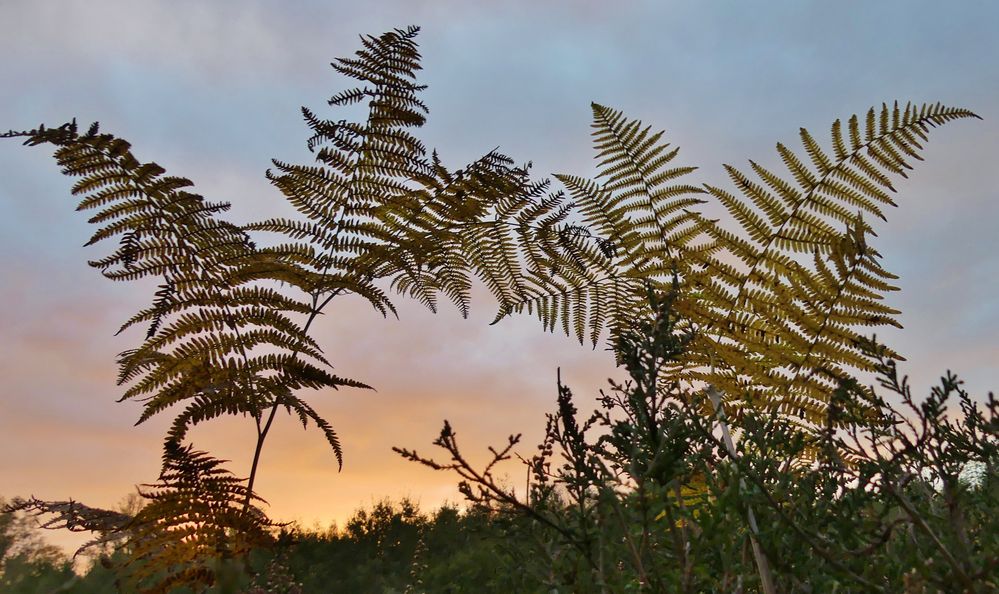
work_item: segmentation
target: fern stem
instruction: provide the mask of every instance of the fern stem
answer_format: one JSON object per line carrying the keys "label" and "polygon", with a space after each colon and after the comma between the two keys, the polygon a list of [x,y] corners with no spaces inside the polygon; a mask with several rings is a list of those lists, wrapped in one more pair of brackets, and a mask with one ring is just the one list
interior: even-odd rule
{"label": "fern stem", "polygon": [[[245,513],[248,509],[252,502],[252,496],[263,446],[272,425],[281,402],[279,397],[276,397],[268,412],[267,419],[261,427],[260,422],[261,416],[254,417],[257,423],[258,433],[249,475],[247,481],[247,492],[243,508]],[[314,294],[312,311],[303,328],[302,333],[306,335],[311,325],[323,308],[339,293],[341,289],[336,289],[329,294],[322,303],[317,306],[318,300],[318,294]],[[297,357],[298,351],[293,354]]]}

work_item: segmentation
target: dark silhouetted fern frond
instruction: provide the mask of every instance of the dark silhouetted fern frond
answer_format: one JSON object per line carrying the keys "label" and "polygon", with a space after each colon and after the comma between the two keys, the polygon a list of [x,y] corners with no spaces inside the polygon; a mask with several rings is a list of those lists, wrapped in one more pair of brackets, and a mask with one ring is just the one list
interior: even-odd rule
{"label": "dark silhouetted fern frond", "polygon": [[[499,302],[500,318],[519,304],[540,297],[561,279],[570,286],[603,258],[586,231],[566,219],[572,207],[561,194],[546,194],[548,182],[531,182],[527,167],[518,167],[506,156],[493,151],[459,169],[449,169],[435,151],[430,154],[410,130],[424,124],[427,111],[418,94],[425,88],[415,81],[420,59],[414,39],[418,29],[412,28],[365,38],[356,58],[336,60],[332,66],[340,73],[357,80],[361,86],[337,94],[329,101],[332,106],[368,101],[365,121],[327,120],[303,107],[303,116],[312,133],[307,145],[316,155],[316,165],[294,165],[278,161],[268,176],[306,220],[278,218],[252,224],[246,228],[280,234],[294,242],[262,251],[273,255],[272,267],[285,267],[284,273],[312,295],[314,303],[325,305],[333,295],[351,292],[366,298],[381,313],[395,312],[391,302],[377,282],[384,278],[392,288],[436,310],[441,295],[455,304],[463,315],[468,315],[473,280],[480,280]],[[577,336],[582,340],[582,323],[576,323]]]}
{"label": "dark silhouetted fern frond", "polygon": [[158,482],[140,487],[140,494],[147,502],[128,526],[129,576],[146,592],[169,592],[180,586],[213,586],[220,562],[245,558],[251,550],[268,545],[273,539],[271,531],[275,526],[258,506],[242,503],[248,499],[263,502],[247,489],[246,481],[233,475],[222,467],[223,461],[187,446],[166,449],[162,471]]}
{"label": "dark silhouetted fern frond", "polygon": [[[119,355],[119,383],[126,386],[122,399],[142,402],[138,423],[171,409],[177,413],[165,439],[164,467],[156,493],[176,492],[194,501],[205,502],[218,512],[220,503],[245,512],[239,523],[219,528],[241,537],[262,531],[270,524],[264,514],[250,514],[252,485],[227,475],[223,480],[216,463],[183,445],[191,426],[224,415],[237,414],[253,418],[259,433],[273,420],[265,415],[269,408],[281,403],[302,420],[319,425],[342,465],[342,451],[334,430],[297,396],[294,390],[365,385],[333,375],[318,345],[292,316],[310,315],[313,307],[271,287],[255,284],[260,280],[284,280],[259,274],[274,259],[254,244],[244,230],[218,217],[229,205],[210,203],[189,191],[190,180],[168,176],[156,163],[140,163],[125,140],[100,132],[96,124],[81,134],[74,121],[62,126],[8,134],[30,145],[51,144],[64,174],[79,178],[72,191],[80,197],[78,209],[93,212],[90,222],[98,227],[88,244],[119,240],[112,254],[90,263],[113,280],[157,279],[160,284],[151,305],[127,320],[119,332],[140,324],[147,329],[140,345]],[[176,569],[208,555],[212,543],[194,545],[188,538],[170,550],[187,550],[188,558],[151,557],[149,574],[178,571],[178,583],[190,583],[202,569]],[[146,507],[146,520],[123,527],[135,549],[140,544],[133,538],[137,530],[149,530],[142,543],[169,524],[170,516],[152,516],[170,511],[157,503]],[[48,509],[67,518],[100,520],[80,505]],[[187,481],[178,464],[191,471],[201,468],[202,474]],[[164,532],[155,538],[174,538]]]}
{"label": "dark silhouetted fern frond", "polygon": [[119,359],[119,383],[130,384],[121,399],[138,399],[144,403],[139,423],[174,406],[183,406],[168,435],[168,442],[182,443],[189,426],[225,414],[249,415],[261,422],[262,411],[279,398],[274,385],[317,388],[362,385],[332,375],[318,345],[289,314],[312,312],[310,307],[270,288],[251,285],[252,281],[277,277],[260,274],[261,270],[272,268],[270,254],[257,248],[246,231],[218,217],[229,205],[210,203],[187,190],[192,184],[188,179],[167,176],[156,163],[139,163],[127,142],[99,131],[96,124],[80,135],[75,122],[52,129],[43,128],[20,134],[28,145],[51,144],[56,147],[55,156],[64,174],[80,178],[72,190],[81,197],[78,210],[96,211],[89,221],[99,227],[88,244],[120,237],[119,246],[111,255],[90,263],[109,278],[122,281],[158,276],[162,283],[151,306],[135,315],[120,330],[142,323],[149,325],[143,345],[122,353]]}
{"label": "dark silhouetted fern frond", "polygon": [[119,564],[119,587],[124,590],[151,594],[171,592],[180,587],[187,587],[200,591],[216,584],[221,563],[243,559],[251,550],[265,546],[273,541],[272,529],[278,528],[257,505],[243,506],[245,499],[263,503],[256,495],[248,492],[245,480],[234,476],[222,466],[224,462],[187,446],[166,448],[158,482],[140,487],[139,492],[144,504],[134,515],[91,507],[72,501],[15,500],[4,512],[22,511],[41,517],[41,527],[91,533],[95,537],[78,549],[77,554],[108,544],[127,555],[111,557],[107,562]]}

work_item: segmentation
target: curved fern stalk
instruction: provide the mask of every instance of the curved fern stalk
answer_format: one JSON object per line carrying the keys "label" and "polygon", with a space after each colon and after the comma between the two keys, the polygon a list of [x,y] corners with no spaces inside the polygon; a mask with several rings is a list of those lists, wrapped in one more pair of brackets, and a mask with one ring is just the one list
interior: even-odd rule
{"label": "curved fern stalk", "polygon": [[[959,118],[978,117],[968,110],[932,105],[896,105],[867,112],[863,127],[856,115],[849,119],[845,136],[839,119],[831,127],[832,156],[826,153],[807,130],[801,129],[800,138],[810,165],[780,143],[776,148],[790,175],[790,181],[751,161],[756,180],[729,165],[725,167],[743,198],[711,185],[705,186],[742,228],[739,236],[715,224],[704,225],[709,235],[725,248],[708,269],[722,272],[705,283],[711,285],[709,305],[716,313],[710,327],[715,349],[712,362],[723,370],[709,379],[729,397],[759,406],[770,406],[813,427],[821,424],[834,377],[851,376],[850,370],[872,370],[872,363],[857,346],[861,329],[887,324],[896,325],[898,311],[880,303],[895,277],[883,269],[867,239],[874,232],[862,219],[863,212],[884,219],[883,205],[894,206],[892,175],[906,176],[912,160],[922,160],[919,154],[931,128]],[[741,266],[722,265],[720,258],[739,261]]]}

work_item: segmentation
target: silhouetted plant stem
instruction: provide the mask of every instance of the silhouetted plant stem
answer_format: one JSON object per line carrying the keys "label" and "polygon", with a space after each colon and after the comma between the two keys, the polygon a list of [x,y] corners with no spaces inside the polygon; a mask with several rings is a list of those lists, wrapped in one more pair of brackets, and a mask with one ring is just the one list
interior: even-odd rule
{"label": "silhouetted plant stem", "polygon": [[[742,471],[740,475],[740,487],[745,488],[745,477],[748,476],[755,486],[766,499],[771,509],[780,516],[782,520],[806,541],[814,552],[834,567],[845,573],[852,579],[873,591],[883,592],[884,589],[850,570],[837,559],[786,513],[782,504],[776,500],[764,483],[756,475]],[[723,424],[723,435],[728,433],[728,439],[720,440],[704,427],[697,426],[701,431],[702,437],[715,444],[726,448],[730,454],[734,454],[734,444],[725,426]],[[751,542],[754,546],[754,556],[759,545],[753,538],[751,534]],[[692,414],[697,414],[697,411],[687,410]],[[736,456],[732,455],[733,461],[736,461]]]}
{"label": "silhouetted plant stem", "polygon": [[[281,403],[280,397],[276,397],[268,412],[266,421],[261,427],[261,417],[255,417],[257,428],[257,439],[255,445],[254,454],[247,482],[248,489],[246,498],[244,502],[244,512],[248,509],[251,503],[251,497],[257,474],[263,446]],[[334,297],[342,291],[336,288],[327,295],[321,304],[318,303],[319,295],[313,295],[313,304],[312,311],[303,327],[302,334],[307,334],[313,322]],[[293,355],[296,359],[300,351],[296,350]]]}

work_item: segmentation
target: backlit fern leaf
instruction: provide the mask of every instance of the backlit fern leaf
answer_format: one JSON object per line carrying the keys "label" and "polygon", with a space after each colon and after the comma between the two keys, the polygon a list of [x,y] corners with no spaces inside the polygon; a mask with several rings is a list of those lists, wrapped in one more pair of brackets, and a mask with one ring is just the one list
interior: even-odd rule
{"label": "backlit fern leaf", "polygon": [[142,591],[150,594],[170,592],[179,586],[210,587],[216,583],[219,564],[224,561],[242,559],[252,550],[269,544],[273,539],[271,531],[275,526],[257,505],[243,506],[244,500],[263,501],[247,490],[245,480],[234,476],[220,465],[224,462],[188,447],[167,449],[159,482],[140,487],[140,494],[147,502],[127,526],[128,540],[125,545],[130,553],[126,568],[129,577]]}
{"label": "backlit fern leaf", "polygon": [[[298,243],[281,253],[272,250],[270,266],[284,266],[298,285],[311,294],[314,303],[323,304],[337,294],[352,292],[363,296],[381,313],[395,312],[387,296],[376,288],[378,279],[387,279],[391,288],[419,301],[435,312],[441,295],[455,304],[462,315],[468,315],[473,280],[480,280],[499,302],[500,317],[552,287],[550,276],[577,275],[603,258],[590,242],[572,236],[581,230],[565,219],[573,206],[560,194],[547,194],[547,182],[531,182],[527,167],[516,167],[508,157],[493,151],[459,169],[449,169],[435,152],[429,153],[409,129],[423,125],[427,109],[417,95],[425,88],[415,80],[420,60],[414,38],[419,30],[412,28],[365,38],[356,58],[336,60],[332,66],[340,73],[357,80],[361,86],[334,95],[329,102],[333,107],[367,101],[367,118],[360,122],[326,120],[304,107],[302,113],[312,133],[307,143],[316,156],[317,165],[295,165],[276,160],[268,177],[307,221],[278,218],[251,224],[246,228],[280,234]],[[312,248],[315,257],[298,257]]]}
{"label": "backlit fern leaf", "polygon": [[[310,311],[306,306],[268,289],[245,285],[258,277],[248,272],[267,264],[269,254],[257,249],[244,230],[216,217],[229,205],[210,203],[184,189],[192,185],[188,179],[163,176],[164,170],[154,163],[142,164],[132,155],[129,143],[99,131],[96,125],[83,135],[73,123],[53,129],[43,128],[19,134],[28,145],[55,144],[55,156],[65,174],[81,178],[72,191],[82,196],[78,209],[99,211],[90,220],[99,227],[88,244],[121,237],[120,245],[111,255],[91,263],[110,279],[135,280],[154,275],[163,279],[152,306],[133,317],[122,329],[143,321],[149,323],[145,342],[138,348],[123,352],[120,358],[120,383],[132,383],[122,398],[144,398],[145,405],[139,423],[184,400],[201,413],[181,416],[190,419],[211,418],[210,409],[261,417],[261,409],[276,397],[263,391],[260,374],[293,372],[292,368],[274,369],[255,363],[254,352],[263,349],[283,349],[321,365],[328,365],[315,342],[282,312]],[[321,377],[309,363],[304,368],[314,377]],[[330,377],[331,388],[345,384]]]}
{"label": "backlit fern leaf", "polygon": [[[707,184],[702,189],[679,181],[694,168],[671,165],[677,151],[660,141],[663,135],[604,106],[594,105],[594,144],[599,162],[597,181],[573,175],[557,175],[577,207],[567,216],[578,215],[592,241],[586,244],[593,251],[556,274],[536,275],[537,282],[523,297],[500,311],[536,313],[548,331],[560,327],[568,334],[589,334],[594,343],[606,327],[613,337],[632,327],[645,312],[645,290],[667,291],[669,279],[676,274],[683,288],[674,307],[698,332],[671,377],[712,384],[730,398],[734,415],[741,404],[775,408],[807,426],[821,424],[835,379],[872,365],[858,346],[862,332],[875,325],[894,324],[897,311],[880,302],[895,277],[883,269],[867,238],[874,233],[862,215],[884,218],[883,207],[894,205],[891,176],[905,174],[919,154],[931,128],[958,118],[975,117],[970,111],[935,105],[897,105],[869,111],[864,121],[854,115],[845,128],[838,120],[831,128],[832,152],[827,152],[807,130],[800,130],[805,159],[781,143],[776,149],[787,170],[788,179],[750,161],[753,175],[725,166],[737,193]],[[719,201],[740,229],[734,232],[698,211],[704,191]]]}
{"label": "backlit fern leaf", "polygon": [[[89,532],[95,537],[78,549],[77,554],[108,544],[128,553],[125,557],[113,557],[106,562],[117,564],[119,589],[147,594],[167,593],[184,586],[201,591],[217,584],[221,564],[242,559],[251,551],[273,542],[272,530],[277,528],[257,504],[265,502],[248,490],[245,481],[233,475],[222,466],[224,462],[188,446],[165,449],[162,471],[156,483],[140,486],[139,492],[144,504],[134,515],[89,507],[74,501],[15,500],[4,512],[24,511],[43,518],[42,526],[46,528],[64,528],[76,532]],[[247,498],[255,503],[248,506],[242,505]]]}
{"label": "backlit fern leaf", "polygon": [[829,155],[806,129],[799,132],[807,161],[798,158],[788,147],[778,143],[777,150],[791,178],[791,182],[752,161],[751,166],[759,181],[730,166],[725,167],[743,199],[715,186],[704,186],[726,208],[745,234],[736,236],[713,224],[704,228],[724,249],[725,258],[743,263],[734,274],[718,274],[713,282],[720,284],[707,305],[716,312],[705,343],[728,342],[728,348],[714,350],[712,364],[729,370],[714,381],[730,396],[745,396],[748,401],[769,402],[784,412],[813,424],[821,422],[825,411],[825,401],[835,382],[830,377],[842,377],[848,369],[871,370],[871,361],[857,348],[860,333],[871,326],[894,324],[897,311],[880,303],[884,293],[893,290],[892,276],[881,267],[866,238],[874,233],[857,211],[883,218],[882,206],[895,204],[889,196],[895,191],[890,176],[904,174],[918,154],[930,128],[958,118],[975,117],[970,111],[937,105],[897,106],[869,110],[863,127],[857,115],[848,120],[848,138],[844,138],[839,120],[831,128],[833,153]]}
{"label": "backlit fern leaf", "polygon": [[554,274],[548,279],[539,278],[534,291],[509,306],[504,312],[535,311],[547,329],[559,327],[580,339],[587,335],[595,347],[604,326],[616,337],[631,327],[646,301],[647,285],[668,282],[672,274],[692,266],[714,247],[695,243],[701,223],[690,209],[701,203],[702,188],[679,182],[695,168],[671,165],[679,150],[661,142],[662,132],[653,133],[639,121],[627,119],[618,111],[593,103],[593,140],[599,161],[597,181],[571,175],[555,175],[571,196],[581,220],[587,241],[572,242],[572,249],[561,251],[570,258],[560,257]]}
{"label": "backlit fern leaf", "polygon": [[[119,355],[119,383],[128,385],[121,399],[139,399],[143,405],[138,423],[173,408],[182,407],[165,439],[165,464],[173,460],[171,452],[180,452],[190,426],[224,414],[251,416],[260,430],[272,420],[264,416],[267,407],[276,405],[289,390],[364,385],[333,375],[322,368],[329,366],[318,345],[286,313],[312,313],[312,308],[275,290],[250,284],[258,280],[283,280],[279,275],[260,275],[261,268],[274,268],[272,252],[258,249],[243,229],[217,218],[229,205],[211,203],[188,191],[191,181],[166,175],[156,163],[141,163],[133,156],[129,143],[99,131],[96,124],[82,135],[74,122],[55,128],[44,128],[5,135],[24,139],[26,145],[54,144],[56,159],[65,174],[79,178],[72,191],[81,197],[78,209],[95,212],[89,221],[98,227],[87,245],[119,239],[119,245],[110,255],[90,263],[112,280],[160,279],[153,304],[123,324],[121,331],[136,324],[149,324],[142,344]],[[237,491],[220,489],[224,483],[198,479],[186,486],[168,484],[179,476],[164,466],[163,487],[183,490],[195,499],[229,501]],[[247,526],[231,526],[251,535],[254,523],[260,530],[268,523],[262,514],[245,516]],[[318,422],[342,464],[340,446],[327,422]],[[250,499],[242,495],[230,505],[250,509]],[[196,547],[191,554],[208,555],[206,547]],[[187,583],[181,571],[178,584]]]}

